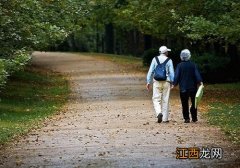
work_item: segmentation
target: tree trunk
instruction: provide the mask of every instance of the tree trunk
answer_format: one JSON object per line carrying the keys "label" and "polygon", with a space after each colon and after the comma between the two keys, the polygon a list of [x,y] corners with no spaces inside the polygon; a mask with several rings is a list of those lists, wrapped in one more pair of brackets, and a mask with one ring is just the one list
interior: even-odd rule
{"label": "tree trunk", "polygon": [[96,23],[96,51],[98,54],[99,50],[99,29],[98,20]]}
{"label": "tree trunk", "polygon": [[229,55],[231,60],[231,64],[235,67],[238,66],[238,61],[239,63],[238,56],[238,49],[236,45],[230,44],[228,46],[228,51],[227,51]]}
{"label": "tree trunk", "polygon": [[114,24],[110,23],[106,25],[105,26],[105,37],[106,49],[106,53],[108,53],[113,54],[114,52],[114,32],[113,25]]}
{"label": "tree trunk", "polygon": [[147,50],[152,48],[152,36],[150,35],[144,35],[144,50]]}
{"label": "tree trunk", "polygon": [[74,35],[72,34],[71,33],[67,39],[67,42],[69,47],[69,51],[74,51],[75,46],[74,41]]}

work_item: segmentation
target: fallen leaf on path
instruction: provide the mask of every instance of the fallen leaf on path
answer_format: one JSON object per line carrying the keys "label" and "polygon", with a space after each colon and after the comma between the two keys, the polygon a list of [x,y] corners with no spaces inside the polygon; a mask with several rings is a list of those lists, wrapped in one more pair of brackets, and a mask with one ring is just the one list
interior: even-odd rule
{"label": "fallen leaf on path", "polygon": [[106,152],[101,152],[97,155],[99,156],[103,156],[106,155]]}

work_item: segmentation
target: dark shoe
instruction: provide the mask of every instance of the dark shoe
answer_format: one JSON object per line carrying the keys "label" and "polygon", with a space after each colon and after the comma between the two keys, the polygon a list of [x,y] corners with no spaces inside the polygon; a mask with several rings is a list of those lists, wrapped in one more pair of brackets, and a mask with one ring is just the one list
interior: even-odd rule
{"label": "dark shoe", "polygon": [[161,112],[157,117],[158,119],[158,123],[161,123],[162,122],[162,118],[163,116]]}
{"label": "dark shoe", "polygon": [[190,123],[190,119],[187,119],[183,122],[186,123]]}
{"label": "dark shoe", "polygon": [[169,123],[169,121],[163,121],[163,123]]}
{"label": "dark shoe", "polygon": [[193,119],[192,122],[197,122],[199,120],[197,119]]}

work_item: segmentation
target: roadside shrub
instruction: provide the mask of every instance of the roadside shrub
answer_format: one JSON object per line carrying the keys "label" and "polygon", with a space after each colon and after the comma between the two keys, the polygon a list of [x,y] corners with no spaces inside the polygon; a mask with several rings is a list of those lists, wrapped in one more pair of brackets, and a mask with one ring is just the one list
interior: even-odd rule
{"label": "roadside shrub", "polygon": [[143,65],[146,66],[150,66],[151,62],[154,57],[159,55],[159,50],[157,49],[152,48],[152,49],[147,50],[144,52],[142,58],[143,56]]}
{"label": "roadside shrub", "polygon": [[229,75],[228,66],[230,62],[230,59],[227,57],[223,57],[217,56],[209,53],[205,53],[201,55],[197,55],[193,54],[192,57],[192,59],[197,65],[200,71],[203,76],[204,80],[208,82],[214,82],[212,83],[219,82],[224,82],[228,81]]}
{"label": "roadside shrub", "polygon": [[18,71],[23,70],[23,69],[27,63],[28,63],[31,58],[30,54],[25,50],[18,50],[18,51],[14,53],[13,58],[14,59],[7,60],[9,59],[4,59],[6,71],[10,74],[11,74]]}
{"label": "roadside shrub", "polygon": [[228,57],[221,57],[211,54],[207,53],[203,53],[205,54],[199,56],[197,55],[193,55],[192,60],[197,64],[199,68],[202,73],[206,73],[210,72],[217,71],[224,68],[229,64],[230,60]]}
{"label": "roadside shrub", "polygon": [[18,71],[23,70],[25,66],[29,61],[31,58],[30,54],[25,50],[20,50],[16,52],[15,52],[12,58],[13,59],[0,59],[0,89],[3,88],[6,83],[7,79],[8,76]]}
{"label": "roadside shrub", "polygon": [[0,89],[5,85],[8,74],[4,67],[4,62],[1,58],[0,61]]}

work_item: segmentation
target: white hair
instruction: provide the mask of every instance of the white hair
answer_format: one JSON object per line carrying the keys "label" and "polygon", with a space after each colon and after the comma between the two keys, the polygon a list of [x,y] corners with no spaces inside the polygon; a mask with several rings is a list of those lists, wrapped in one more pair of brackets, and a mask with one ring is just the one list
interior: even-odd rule
{"label": "white hair", "polygon": [[181,51],[180,57],[182,61],[186,61],[190,60],[191,56],[191,54],[189,50],[187,49],[185,49]]}

